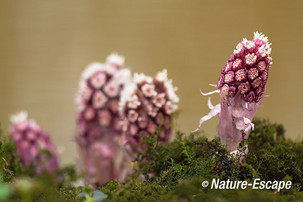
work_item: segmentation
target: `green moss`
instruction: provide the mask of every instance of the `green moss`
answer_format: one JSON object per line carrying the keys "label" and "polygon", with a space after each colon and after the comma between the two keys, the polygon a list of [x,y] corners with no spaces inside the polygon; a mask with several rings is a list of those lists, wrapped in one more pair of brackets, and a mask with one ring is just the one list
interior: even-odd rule
{"label": "green moss", "polygon": [[[4,197],[2,188],[9,189],[5,193],[9,192],[11,194],[7,195],[6,201],[17,201],[21,199],[24,201],[66,201],[65,199],[72,201],[76,198],[76,194],[83,188],[74,188],[71,184],[79,178],[74,166],[66,166],[59,169],[53,174],[45,172],[38,176],[35,174],[35,170],[33,165],[28,167],[24,167],[21,160],[18,156],[16,152],[16,147],[14,143],[10,140],[9,136],[1,131],[0,136],[0,173],[1,177],[0,184],[0,200]],[[65,193],[68,192],[69,194]]]}
{"label": "green moss", "polygon": [[[155,138],[150,138],[145,141],[149,144],[148,151],[144,154],[139,155],[138,160],[139,164],[137,169],[131,180],[120,187],[116,186],[116,189],[108,191],[106,186],[100,189],[109,195],[109,201],[176,201],[183,200],[195,201],[208,200],[212,201],[223,200],[238,200],[242,201],[259,200],[263,201],[272,200],[284,201],[302,199],[302,186],[303,146],[302,142],[296,142],[286,139],[284,135],[285,130],[282,125],[272,124],[266,120],[254,120],[255,126],[255,130],[251,133],[248,141],[249,151],[244,163],[240,166],[237,160],[231,160],[228,155],[226,149],[221,146],[219,139],[209,140],[201,135],[192,135],[186,136],[179,132],[176,139],[168,145],[163,145],[157,142]],[[292,180],[292,188],[288,190],[283,190],[278,193],[274,190],[213,190],[209,188],[202,188],[201,183],[205,180],[211,181],[214,178],[225,180],[244,180],[251,181],[256,178],[267,181],[280,180]],[[157,176],[144,182],[140,180],[139,175],[143,174],[147,179],[150,172]]]}
{"label": "green moss", "polygon": [[[107,197],[105,201],[226,201],[296,201],[303,200],[303,172],[303,142],[295,142],[285,138],[283,125],[273,124],[266,120],[256,119],[255,124],[255,130],[251,133],[247,142],[243,142],[241,145],[249,144],[249,152],[244,162],[240,165],[237,159],[231,159],[226,150],[220,143],[219,139],[208,140],[203,134],[197,135],[192,134],[186,136],[178,131],[175,140],[165,146],[158,142],[156,136],[144,139],[149,148],[146,153],[138,155],[134,173],[129,180],[121,185],[118,180],[114,180],[97,189],[99,194],[105,193]],[[29,181],[31,185],[27,192],[31,194],[31,200],[40,201],[80,201],[85,200],[78,196],[90,188],[72,186],[72,183],[78,176],[73,167],[68,167],[60,170],[57,174],[63,179],[58,183],[49,173],[38,177],[31,175],[20,166],[20,160],[14,155],[15,149],[12,143],[7,140],[1,140],[0,152],[5,161],[0,162],[0,170],[3,176],[3,181],[11,184],[11,193],[10,200],[24,199],[27,195],[22,194],[16,185],[20,180],[24,180],[23,176],[33,176]],[[216,190],[209,187],[203,188],[200,184],[207,179],[210,183],[213,178],[224,180],[245,180],[250,182],[257,178],[267,181],[281,180],[285,181],[292,180],[292,187],[288,190],[284,189],[279,192],[275,190],[254,190],[250,188],[243,190]],[[140,175],[144,175],[147,180],[142,182]],[[155,177],[147,178],[151,172]],[[92,200],[92,196],[85,199]],[[10,171],[14,172],[13,176]]]}

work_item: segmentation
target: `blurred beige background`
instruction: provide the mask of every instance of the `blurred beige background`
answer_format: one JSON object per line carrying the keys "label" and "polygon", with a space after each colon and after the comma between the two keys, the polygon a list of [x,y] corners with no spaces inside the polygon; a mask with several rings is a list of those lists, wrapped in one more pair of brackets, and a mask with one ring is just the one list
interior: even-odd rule
{"label": "blurred beige background", "polygon": [[[283,123],[287,130],[287,136],[296,139],[303,137],[303,109],[302,105],[303,69],[302,61],[303,51],[303,22],[302,1],[241,1],[230,3],[233,1],[195,1],[165,0],[153,1],[131,0],[85,1],[81,0],[59,1],[24,1],[0,0],[0,120],[3,128],[6,132],[9,125],[8,116],[22,109],[28,110],[31,118],[35,119],[50,133],[57,146],[65,149],[62,158],[64,164],[74,162],[77,154],[72,138],[75,132],[75,113],[74,98],[80,74],[86,65],[93,61],[103,62],[109,53],[116,51],[126,57],[126,66],[131,67],[133,72],[142,72],[152,75],[163,68],[167,68],[170,77],[179,88],[178,93],[181,99],[180,106],[181,112],[178,122],[180,130],[188,133],[197,126],[200,117],[208,113],[207,98],[200,95],[199,90],[209,91],[214,89],[207,84],[217,82],[221,69],[237,44],[244,37],[251,39],[254,31],[259,30],[268,35],[273,47],[272,56],[273,60],[266,92],[271,96],[264,100],[262,107],[257,111],[257,116],[268,118],[273,122]],[[203,130],[211,137],[216,136],[217,117],[203,124]],[[213,95],[213,103],[219,103],[219,95]]]}

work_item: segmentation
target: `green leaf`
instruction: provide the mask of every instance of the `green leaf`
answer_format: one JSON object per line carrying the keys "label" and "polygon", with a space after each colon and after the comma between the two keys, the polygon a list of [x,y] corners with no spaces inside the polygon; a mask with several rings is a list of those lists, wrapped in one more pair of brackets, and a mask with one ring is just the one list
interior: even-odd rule
{"label": "green leaf", "polygon": [[102,192],[98,190],[95,191],[93,191],[93,196],[94,202],[100,202],[107,198],[109,196],[107,195]]}
{"label": "green leaf", "polygon": [[86,196],[86,192],[82,192],[80,193],[76,196],[80,198],[81,197],[85,197]]}

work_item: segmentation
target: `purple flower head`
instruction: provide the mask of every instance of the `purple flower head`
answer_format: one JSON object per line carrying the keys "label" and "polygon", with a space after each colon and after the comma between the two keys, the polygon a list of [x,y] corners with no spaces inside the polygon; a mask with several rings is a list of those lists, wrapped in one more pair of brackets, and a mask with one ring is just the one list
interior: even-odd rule
{"label": "purple flower head", "polygon": [[225,66],[224,67],[221,72],[221,77],[219,78],[217,86],[220,90],[226,83],[229,88],[234,86],[235,92],[232,97],[236,96],[239,92],[241,98],[250,103],[257,103],[263,98],[266,84],[268,77],[268,72],[269,68],[272,63],[272,59],[270,56],[271,50],[270,45],[267,38],[261,33],[256,32],[251,42],[246,39],[239,43]]}
{"label": "purple flower head", "polygon": [[52,172],[56,170],[59,166],[59,160],[57,152],[53,144],[50,139],[49,135],[43,130],[40,127],[34,120],[28,120],[27,116],[28,116],[27,112],[22,111],[18,114],[11,117],[12,126],[10,132],[12,138],[16,145],[17,149],[17,153],[21,158],[25,166],[29,166],[32,164],[35,168],[37,174],[41,174],[45,170]]}
{"label": "purple flower head", "polygon": [[86,174],[85,178],[87,182],[93,185],[96,184],[103,184],[118,177],[121,179],[125,177],[122,175],[126,169],[125,163],[117,163],[118,155],[121,149],[116,142],[121,138],[122,125],[118,110],[121,91],[131,80],[131,75],[129,70],[123,68],[124,64],[124,58],[115,54],[111,54],[107,59],[106,64],[98,63],[92,63],[85,69],[80,80],[79,89],[76,97],[77,115],[78,134],[76,138],[79,147],[82,167],[82,171]]}
{"label": "purple flower head", "polygon": [[215,93],[219,93],[221,97],[220,104],[213,106],[212,105],[209,98],[209,107],[211,111],[209,114],[201,118],[199,128],[195,131],[199,130],[203,122],[211,118],[219,113],[219,125],[218,132],[222,144],[226,146],[228,151],[229,151],[233,154],[238,153],[237,148],[242,140],[244,133],[244,138],[247,139],[250,132],[253,127],[252,120],[254,115],[261,103],[265,93],[265,89],[268,77],[268,72],[269,68],[272,63],[272,58],[270,57],[271,49],[267,38],[261,33],[255,32],[254,37],[250,42],[246,38],[240,43],[238,45],[221,71],[221,75],[216,86],[220,89],[209,93],[201,93],[204,95],[209,95]]}
{"label": "purple flower head", "polygon": [[158,73],[154,78],[146,76],[143,74],[135,74],[134,79],[134,84],[129,86],[122,93],[119,108],[120,113],[123,118],[124,144],[130,146],[132,151],[136,152],[145,150],[144,145],[138,147],[138,143],[142,141],[142,135],[149,135],[154,133],[159,129],[159,133],[158,137],[160,141],[167,142],[171,133],[172,115],[178,108],[177,104],[179,100],[178,96],[175,94],[176,88],[172,86],[172,81],[167,78],[167,71],[165,70]]}

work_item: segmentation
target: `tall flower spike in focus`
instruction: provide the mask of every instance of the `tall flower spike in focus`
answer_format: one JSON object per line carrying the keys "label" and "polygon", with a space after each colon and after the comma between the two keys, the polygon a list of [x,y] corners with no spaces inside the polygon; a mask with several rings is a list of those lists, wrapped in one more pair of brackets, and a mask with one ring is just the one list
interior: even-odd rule
{"label": "tall flower spike in focus", "polygon": [[24,111],[11,117],[12,126],[10,130],[10,134],[17,147],[17,153],[21,158],[24,165],[27,166],[33,165],[37,174],[41,174],[43,171],[54,172],[59,166],[59,160],[57,152],[53,144],[50,139],[49,135],[43,130],[40,127],[34,120],[29,120],[27,112]]}
{"label": "tall flower spike in focus", "polygon": [[177,90],[172,84],[172,80],[167,79],[167,71],[164,70],[158,73],[154,78],[146,76],[143,73],[134,75],[134,85],[130,85],[122,92],[119,110],[123,118],[124,144],[125,145],[129,146],[134,153],[145,151],[145,145],[138,145],[142,140],[142,135],[149,135],[158,132],[158,139],[163,142],[168,142],[172,127],[173,114],[178,108],[177,104],[179,99],[175,92]]}
{"label": "tall flower spike in focus", "polygon": [[[79,147],[82,164],[82,170],[85,174],[86,181],[92,185],[96,184],[100,185],[118,177],[123,178],[119,173],[123,173],[125,171],[121,171],[124,162],[119,161],[121,165],[117,164],[117,157],[120,148],[118,145],[119,139],[121,136],[122,126],[118,110],[119,106],[120,94],[125,85],[127,85],[131,80],[131,75],[129,70],[123,68],[124,64],[124,57],[112,53],[107,59],[106,64],[98,63],[92,63],[86,68],[82,74],[76,99],[77,111],[77,121],[78,129],[77,142]],[[105,173],[109,173],[108,177]]]}
{"label": "tall flower spike in focus", "polygon": [[[240,153],[237,149],[243,138],[247,139],[253,126],[252,120],[265,95],[265,90],[268,77],[269,68],[272,63],[270,43],[268,42],[268,38],[261,33],[255,32],[253,38],[250,42],[245,38],[238,45],[221,71],[221,76],[218,81],[217,86],[219,90],[208,93],[201,93],[204,95],[209,95],[215,93],[220,93],[220,104],[213,106],[212,105],[209,97],[209,107],[211,111],[209,114],[201,118],[199,128],[195,131],[199,130],[203,122],[211,118],[219,113],[219,124],[218,133],[222,144],[226,146],[228,151],[233,154]],[[246,154],[248,150],[246,145]]]}

